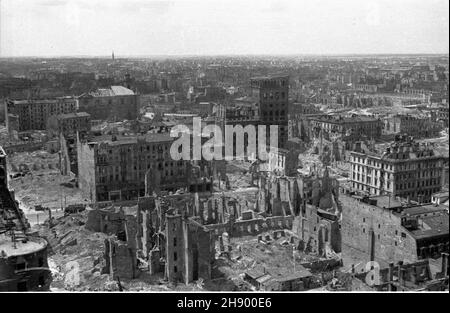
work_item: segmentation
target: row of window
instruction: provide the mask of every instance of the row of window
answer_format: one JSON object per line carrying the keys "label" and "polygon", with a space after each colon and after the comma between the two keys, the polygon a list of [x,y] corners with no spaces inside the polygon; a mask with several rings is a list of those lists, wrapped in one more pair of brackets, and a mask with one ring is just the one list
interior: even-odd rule
{"label": "row of window", "polygon": [[284,92],[269,92],[267,93],[263,93],[263,99],[277,99],[275,100],[282,99],[286,99],[286,93]]}

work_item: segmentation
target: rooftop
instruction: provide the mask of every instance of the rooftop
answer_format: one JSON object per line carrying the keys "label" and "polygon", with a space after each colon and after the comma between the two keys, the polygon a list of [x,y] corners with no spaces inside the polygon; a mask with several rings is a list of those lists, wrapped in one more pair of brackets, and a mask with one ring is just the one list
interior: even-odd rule
{"label": "rooftop", "polygon": [[265,76],[260,76],[249,78],[252,80],[264,80],[275,79],[284,78],[288,78],[288,75],[284,74],[270,74]]}
{"label": "rooftop", "polygon": [[329,115],[319,115],[321,116],[316,116],[310,117],[310,119],[316,121],[334,123],[339,124],[343,124],[361,122],[374,122],[379,121],[378,119],[373,117],[361,115],[354,116],[350,117],[346,117]]}
{"label": "rooftop", "polygon": [[174,138],[170,136],[170,133],[150,133],[143,135],[124,136],[116,135],[118,136],[112,135],[105,135],[93,137],[89,142],[92,143],[105,143],[111,145],[117,145],[136,144],[139,140],[143,140],[147,142],[153,142],[151,143],[160,142],[170,142],[174,140]]}
{"label": "rooftop", "polygon": [[448,237],[449,233],[449,217],[447,213],[436,215],[431,216],[421,217],[419,221],[420,225],[419,229],[411,230],[410,233],[417,239],[421,239],[429,237],[440,236],[440,235]]}
{"label": "rooftop", "polygon": [[118,96],[135,95],[135,93],[131,90],[125,87],[121,86],[111,86],[110,89],[98,89],[97,91],[93,92],[90,93],[91,96],[98,97]]}
{"label": "rooftop", "polygon": [[444,212],[448,209],[442,206],[430,205],[420,205],[422,206],[417,206],[404,209],[403,212],[404,215],[410,216],[430,214],[442,212]]}
{"label": "rooftop", "polygon": [[27,104],[46,103],[56,103],[62,100],[64,101],[66,100],[70,100],[74,101],[77,99],[76,98],[68,96],[63,96],[65,97],[56,97],[52,99],[30,99],[14,100],[10,100],[12,103],[17,104]]}
{"label": "rooftop", "polygon": [[70,113],[60,114],[55,117],[58,119],[66,119],[80,117],[90,117],[90,114],[89,114],[85,112],[74,112]]}
{"label": "rooftop", "polygon": [[39,251],[43,249],[47,246],[47,242],[44,239],[35,237],[31,238],[28,238],[28,241],[24,242],[16,239],[15,246],[10,237],[4,235],[0,235],[0,255],[2,254],[2,250],[6,255],[6,257],[12,257],[34,253]]}

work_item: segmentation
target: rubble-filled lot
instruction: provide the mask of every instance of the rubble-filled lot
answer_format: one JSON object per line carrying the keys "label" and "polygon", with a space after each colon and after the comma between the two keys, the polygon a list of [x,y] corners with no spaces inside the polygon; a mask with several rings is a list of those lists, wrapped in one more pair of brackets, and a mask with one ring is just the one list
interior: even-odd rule
{"label": "rubble-filled lot", "polygon": [[242,206],[250,207],[254,207],[258,190],[258,187],[251,184],[251,176],[250,168],[251,162],[235,161],[227,162],[226,172],[227,170],[227,176],[229,180],[229,189],[225,187],[224,183],[221,184],[220,189],[217,183],[214,187],[217,193],[220,193],[227,197],[235,198]]}
{"label": "rubble-filled lot", "polygon": [[19,202],[21,207],[26,214],[30,213],[32,218],[35,213],[34,206],[39,205],[55,210],[71,204],[85,203],[85,199],[81,195],[80,190],[76,187],[74,178],[69,176],[64,176],[60,174],[59,168],[59,158],[58,154],[51,154],[45,151],[36,151],[30,152],[15,153],[8,156],[9,176],[10,174],[9,183],[10,189],[14,190],[16,198]]}
{"label": "rubble-filled lot", "polygon": [[[324,259],[317,256],[304,253],[298,250],[289,243],[287,236],[282,236],[276,239],[271,236],[271,241],[260,241],[256,238],[251,236],[236,238],[231,238],[229,243],[231,247],[231,253],[219,255],[216,262],[218,275],[222,275],[223,279],[231,281],[242,290],[249,290],[254,288],[244,280],[244,273],[253,270],[257,270],[261,272],[278,273],[285,275],[293,274],[299,270],[304,269],[303,265],[318,261]],[[318,285],[321,285],[320,273],[313,271],[314,276]],[[264,233],[262,237],[270,236],[272,233]]]}
{"label": "rubble-filled lot", "polygon": [[[48,240],[50,247],[48,260],[49,266],[52,271],[53,281],[50,288],[55,291],[62,290],[85,291],[119,291],[119,286],[117,281],[111,279],[110,275],[105,273],[104,242],[109,236],[105,234],[86,230],[84,226],[88,216],[85,212],[52,219],[51,226],[47,221],[43,224],[34,226],[35,230]],[[124,291],[203,291],[206,285],[202,282],[197,282],[190,285],[169,283],[163,280],[163,275],[149,275],[147,269],[141,269],[138,277],[132,280],[120,279],[121,286]]]}

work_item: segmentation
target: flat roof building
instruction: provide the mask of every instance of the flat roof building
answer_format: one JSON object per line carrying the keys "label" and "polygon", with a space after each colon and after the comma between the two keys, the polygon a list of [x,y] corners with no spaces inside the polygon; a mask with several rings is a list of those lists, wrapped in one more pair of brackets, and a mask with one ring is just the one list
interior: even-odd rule
{"label": "flat roof building", "polygon": [[139,95],[136,94],[131,90],[122,86],[112,86],[108,89],[99,89],[94,92],[81,95],[78,97],[79,105],[79,110],[90,114],[92,119],[99,120],[112,120],[116,121],[125,119],[129,120],[133,120],[138,117],[139,105]]}

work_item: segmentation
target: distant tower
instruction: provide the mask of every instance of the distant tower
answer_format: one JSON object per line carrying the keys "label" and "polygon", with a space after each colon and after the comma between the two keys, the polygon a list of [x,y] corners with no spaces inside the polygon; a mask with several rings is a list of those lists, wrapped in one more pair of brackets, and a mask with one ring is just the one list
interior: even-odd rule
{"label": "distant tower", "polygon": [[263,125],[278,125],[278,148],[286,148],[288,137],[288,130],[289,96],[289,76],[285,75],[270,75],[265,77],[261,77],[251,78],[250,83],[252,92],[252,96],[256,98],[258,102],[259,114]]}
{"label": "distant tower", "polygon": [[115,60],[114,51],[112,51],[112,60],[114,63]]}

